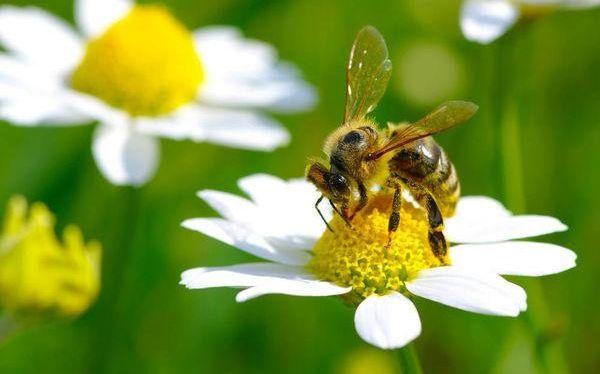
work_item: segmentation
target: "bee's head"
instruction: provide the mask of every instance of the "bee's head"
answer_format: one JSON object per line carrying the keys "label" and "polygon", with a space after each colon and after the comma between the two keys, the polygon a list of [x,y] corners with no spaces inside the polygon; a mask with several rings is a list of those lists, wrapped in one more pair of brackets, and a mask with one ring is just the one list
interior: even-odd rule
{"label": "bee's head", "polygon": [[350,180],[340,172],[329,170],[326,166],[319,162],[314,162],[308,165],[306,175],[308,180],[316,186],[323,195],[333,202],[345,204],[349,201],[351,194],[351,187]]}

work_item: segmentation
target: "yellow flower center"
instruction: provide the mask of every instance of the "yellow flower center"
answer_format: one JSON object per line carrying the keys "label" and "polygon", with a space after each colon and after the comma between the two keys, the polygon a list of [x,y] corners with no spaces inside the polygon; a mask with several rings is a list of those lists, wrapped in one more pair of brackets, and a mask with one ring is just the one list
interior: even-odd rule
{"label": "yellow flower center", "polygon": [[168,12],[164,7],[155,5],[141,5],[133,8],[128,15],[114,24],[101,36],[89,42],[84,58],[72,74],[71,83],[74,89],[96,96],[112,106],[122,109],[135,116],[153,116],[166,114],[193,100],[204,77],[202,66],[189,31]]}
{"label": "yellow flower center", "polygon": [[441,265],[440,261],[434,256],[429,245],[427,217],[423,210],[415,207],[410,203],[403,201],[399,228],[392,236],[388,245],[388,223],[391,206],[391,196],[387,194],[379,194],[371,198],[367,206],[353,218],[351,229],[337,216],[333,218],[330,224],[334,232],[326,231],[313,248],[314,257],[308,265],[309,269],[321,279],[332,282],[344,287],[352,287],[353,291],[346,296],[348,301],[357,302],[373,294],[383,295],[392,290],[408,294],[403,283],[414,277],[420,270]]}

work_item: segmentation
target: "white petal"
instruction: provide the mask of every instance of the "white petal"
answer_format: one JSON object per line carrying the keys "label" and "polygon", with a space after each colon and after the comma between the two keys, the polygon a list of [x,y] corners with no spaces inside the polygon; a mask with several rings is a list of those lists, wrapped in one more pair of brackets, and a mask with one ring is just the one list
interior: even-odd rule
{"label": "white petal", "polygon": [[504,241],[538,236],[567,230],[567,226],[554,217],[530,215],[520,215],[494,221],[482,221],[472,225],[467,228],[462,227],[458,231],[456,227],[448,226],[446,230],[448,238],[452,243],[484,243]]}
{"label": "white petal", "polygon": [[218,105],[245,107],[260,107],[287,112],[311,108],[316,103],[316,95],[314,89],[300,78],[297,70],[291,65],[279,62],[276,51],[270,46],[264,43],[252,40],[244,39],[236,29],[228,27],[210,27],[199,30],[194,33],[197,49],[206,72],[206,80],[200,90],[200,97],[202,101]]}
{"label": "white petal", "polygon": [[0,103],[0,118],[18,125],[26,126],[47,125],[54,126],[84,124],[89,122],[90,118],[77,112],[71,108],[57,96],[41,95],[37,95],[33,93],[21,95],[16,95]]}
{"label": "white petal", "polygon": [[506,316],[516,316],[526,308],[526,294],[522,288],[505,280],[499,276],[490,272],[452,266],[434,268],[421,271],[416,279],[406,283],[407,290],[418,296],[460,309],[477,313]]}
{"label": "white petal", "polygon": [[578,9],[590,8],[600,6],[600,0],[565,0],[562,5],[567,8]]}
{"label": "white petal", "polygon": [[40,9],[32,7],[22,8],[11,6],[2,6],[0,10],[0,43],[10,51],[24,60],[30,62],[34,62],[48,71],[60,75],[64,74],[74,67],[79,61],[83,53],[83,43],[70,26],[58,18]]}
{"label": "white petal", "polygon": [[418,313],[413,303],[406,297],[396,292],[392,292],[384,296],[372,295],[361,302],[356,311],[355,316],[355,328],[361,338],[367,342],[382,349],[388,349],[401,348],[419,336],[421,331],[421,324]]}
{"label": "white petal", "polygon": [[223,217],[231,221],[244,224],[252,224],[252,222],[260,218],[260,212],[254,204],[248,200],[230,193],[212,190],[201,190],[196,195],[208,204]]}
{"label": "white petal", "polygon": [[114,23],[124,17],[132,9],[133,2],[129,0],[76,0],[75,11],[76,20],[80,28],[88,38],[94,38],[101,34]]}
{"label": "white petal", "polygon": [[129,185],[138,186],[142,185],[152,178],[157,168],[159,159],[159,145],[156,139],[132,131],[125,127],[104,125],[97,128],[94,135],[92,151],[97,164],[103,175],[111,182],[116,185]]}
{"label": "white petal", "polygon": [[463,4],[461,11],[460,22],[462,31],[465,37],[470,40],[485,44],[492,42],[506,32],[517,20],[519,16],[519,12],[517,7],[507,0],[466,0]]}
{"label": "white petal", "polygon": [[311,258],[309,254],[303,251],[280,248],[275,247],[259,234],[244,226],[236,223],[217,218],[196,218],[187,220],[182,223],[183,227],[199,232],[254,255],[264,259],[284,264],[293,265],[305,265]]}
{"label": "white petal", "polygon": [[514,216],[496,200],[487,197],[476,196],[460,198],[455,215],[445,221],[445,233],[449,241],[455,243],[480,243],[501,241],[538,236],[555,232],[564,231],[568,228],[556,218],[546,216],[526,215]]}
{"label": "white petal", "polygon": [[236,296],[236,302],[244,302],[257,297],[269,294],[280,294],[298,296],[303,296],[318,297],[339,295],[347,293],[351,291],[351,287],[344,288],[328,282],[313,280],[310,280],[301,282],[297,281],[289,282],[279,282],[275,284],[270,284],[252,287],[239,292]]}
{"label": "white petal", "polygon": [[258,205],[270,205],[275,197],[287,195],[290,191],[286,182],[282,179],[278,177],[266,174],[255,174],[239,179],[238,184],[239,188],[249,195],[252,200]]}
{"label": "white petal", "polygon": [[303,296],[326,296],[342,294],[348,292],[351,288],[343,288],[327,282],[320,281],[300,267],[269,263],[250,263],[216,268],[198,268],[185,271],[182,275],[180,284],[192,289],[200,289],[216,287],[251,287],[244,291],[240,292],[236,298],[239,303],[261,295],[274,293]]}
{"label": "white petal", "polygon": [[204,106],[188,106],[170,116],[158,119],[152,119],[146,118],[138,120],[140,131],[179,140],[184,139],[190,139],[198,142],[203,141],[220,144],[231,147],[245,149],[269,151],[281,146],[287,145],[290,139],[289,132],[276,121],[269,117],[253,111],[212,108]]}
{"label": "white petal", "polygon": [[576,254],[569,249],[553,244],[519,241],[474,245],[460,245],[451,247],[450,252],[451,264],[457,266],[488,270],[497,274],[531,276],[542,276],[562,272],[576,266]]}

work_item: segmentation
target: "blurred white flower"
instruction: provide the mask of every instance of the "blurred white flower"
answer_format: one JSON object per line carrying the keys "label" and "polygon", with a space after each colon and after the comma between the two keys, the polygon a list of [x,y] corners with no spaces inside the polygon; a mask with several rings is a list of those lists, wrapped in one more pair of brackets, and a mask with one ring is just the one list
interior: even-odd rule
{"label": "blurred white flower", "polygon": [[485,44],[489,43],[500,37],[522,17],[529,15],[533,16],[537,13],[544,13],[558,8],[575,9],[588,8],[600,5],[600,0],[467,0],[463,2],[460,18],[460,26],[465,37],[469,40]]}
{"label": "blurred white flower", "polygon": [[309,108],[316,102],[314,89],[303,81],[293,66],[279,61],[275,50],[265,43],[246,39],[233,27],[209,27],[190,32],[163,7],[158,5],[136,5],[130,0],[77,0],[75,17],[78,25],[77,31],[58,18],[38,8],[6,6],[0,7],[0,45],[6,49],[6,53],[0,53],[0,118],[22,126],[51,125],[75,125],[93,121],[99,122],[93,141],[93,153],[98,166],[107,179],[118,185],[142,185],[154,175],[159,161],[159,137],[211,142],[234,147],[258,150],[272,150],[289,142],[289,134],[279,123],[261,111],[292,112]]}
{"label": "blurred white flower", "polygon": [[218,287],[244,288],[236,297],[239,303],[268,293],[304,296],[325,296],[338,295],[357,307],[355,315],[355,327],[359,335],[369,343],[384,349],[399,348],[416,338],[421,332],[420,318],[411,298],[418,296],[471,312],[503,316],[516,316],[526,309],[526,294],[522,288],[504,279],[499,275],[541,276],[561,272],[575,266],[576,255],[568,249],[552,244],[514,240],[566,230],[566,226],[553,217],[529,215],[514,216],[497,201],[487,197],[464,197],[459,201],[455,216],[447,219],[445,233],[447,239],[456,244],[449,249],[448,264],[442,265],[430,251],[427,236],[427,220],[424,212],[407,194],[403,204],[400,227],[387,248],[387,223],[391,197],[380,193],[352,221],[353,228],[348,228],[338,216],[329,221],[335,232],[328,231],[313,208],[319,195],[312,185],[302,179],[286,181],[268,175],[254,175],[239,180],[239,186],[251,199],[222,192],[205,190],[197,194],[220,214],[223,218],[195,218],[184,221],[182,226],[202,233],[268,261],[212,268],[195,268],[183,272],[181,284],[191,289]]}

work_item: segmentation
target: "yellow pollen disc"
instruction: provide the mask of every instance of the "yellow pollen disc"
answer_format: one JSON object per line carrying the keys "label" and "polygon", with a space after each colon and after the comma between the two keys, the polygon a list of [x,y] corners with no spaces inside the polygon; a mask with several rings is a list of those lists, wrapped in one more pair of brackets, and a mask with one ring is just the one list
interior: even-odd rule
{"label": "yellow pollen disc", "polygon": [[190,32],[169,13],[164,7],[155,5],[141,5],[133,8],[128,15],[114,24],[101,36],[89,42],[84,58],[73,73],[71,82],[74,89],[96,96],[112,106],[122,109],[135,116],[154,116],[168,113],[184,104],[193,100],[203,79],[203,69]]}
{"label": "yellow pollen disc", "polygon": [[428,227],[426,214],[422,209],[414,207],[411,203],[403,201],[399,228],[392,236],[391,242],[388,247],[388,223],[391,206],[391,196],[387,194],[379,194],[371,198],[367,206],[353,218],[351,229],[336,215],[330,223],[334,232],[326,230],[313,249],[314,255],[307,267],[320,278],[345,287],[351,286],[353,290],[347,297],[349,302],[357,302],[373,294],[383,295],[393,290],[408,294],[404,282],[414,277],[420,270],[442,265],[432,252],[428,240]]}

